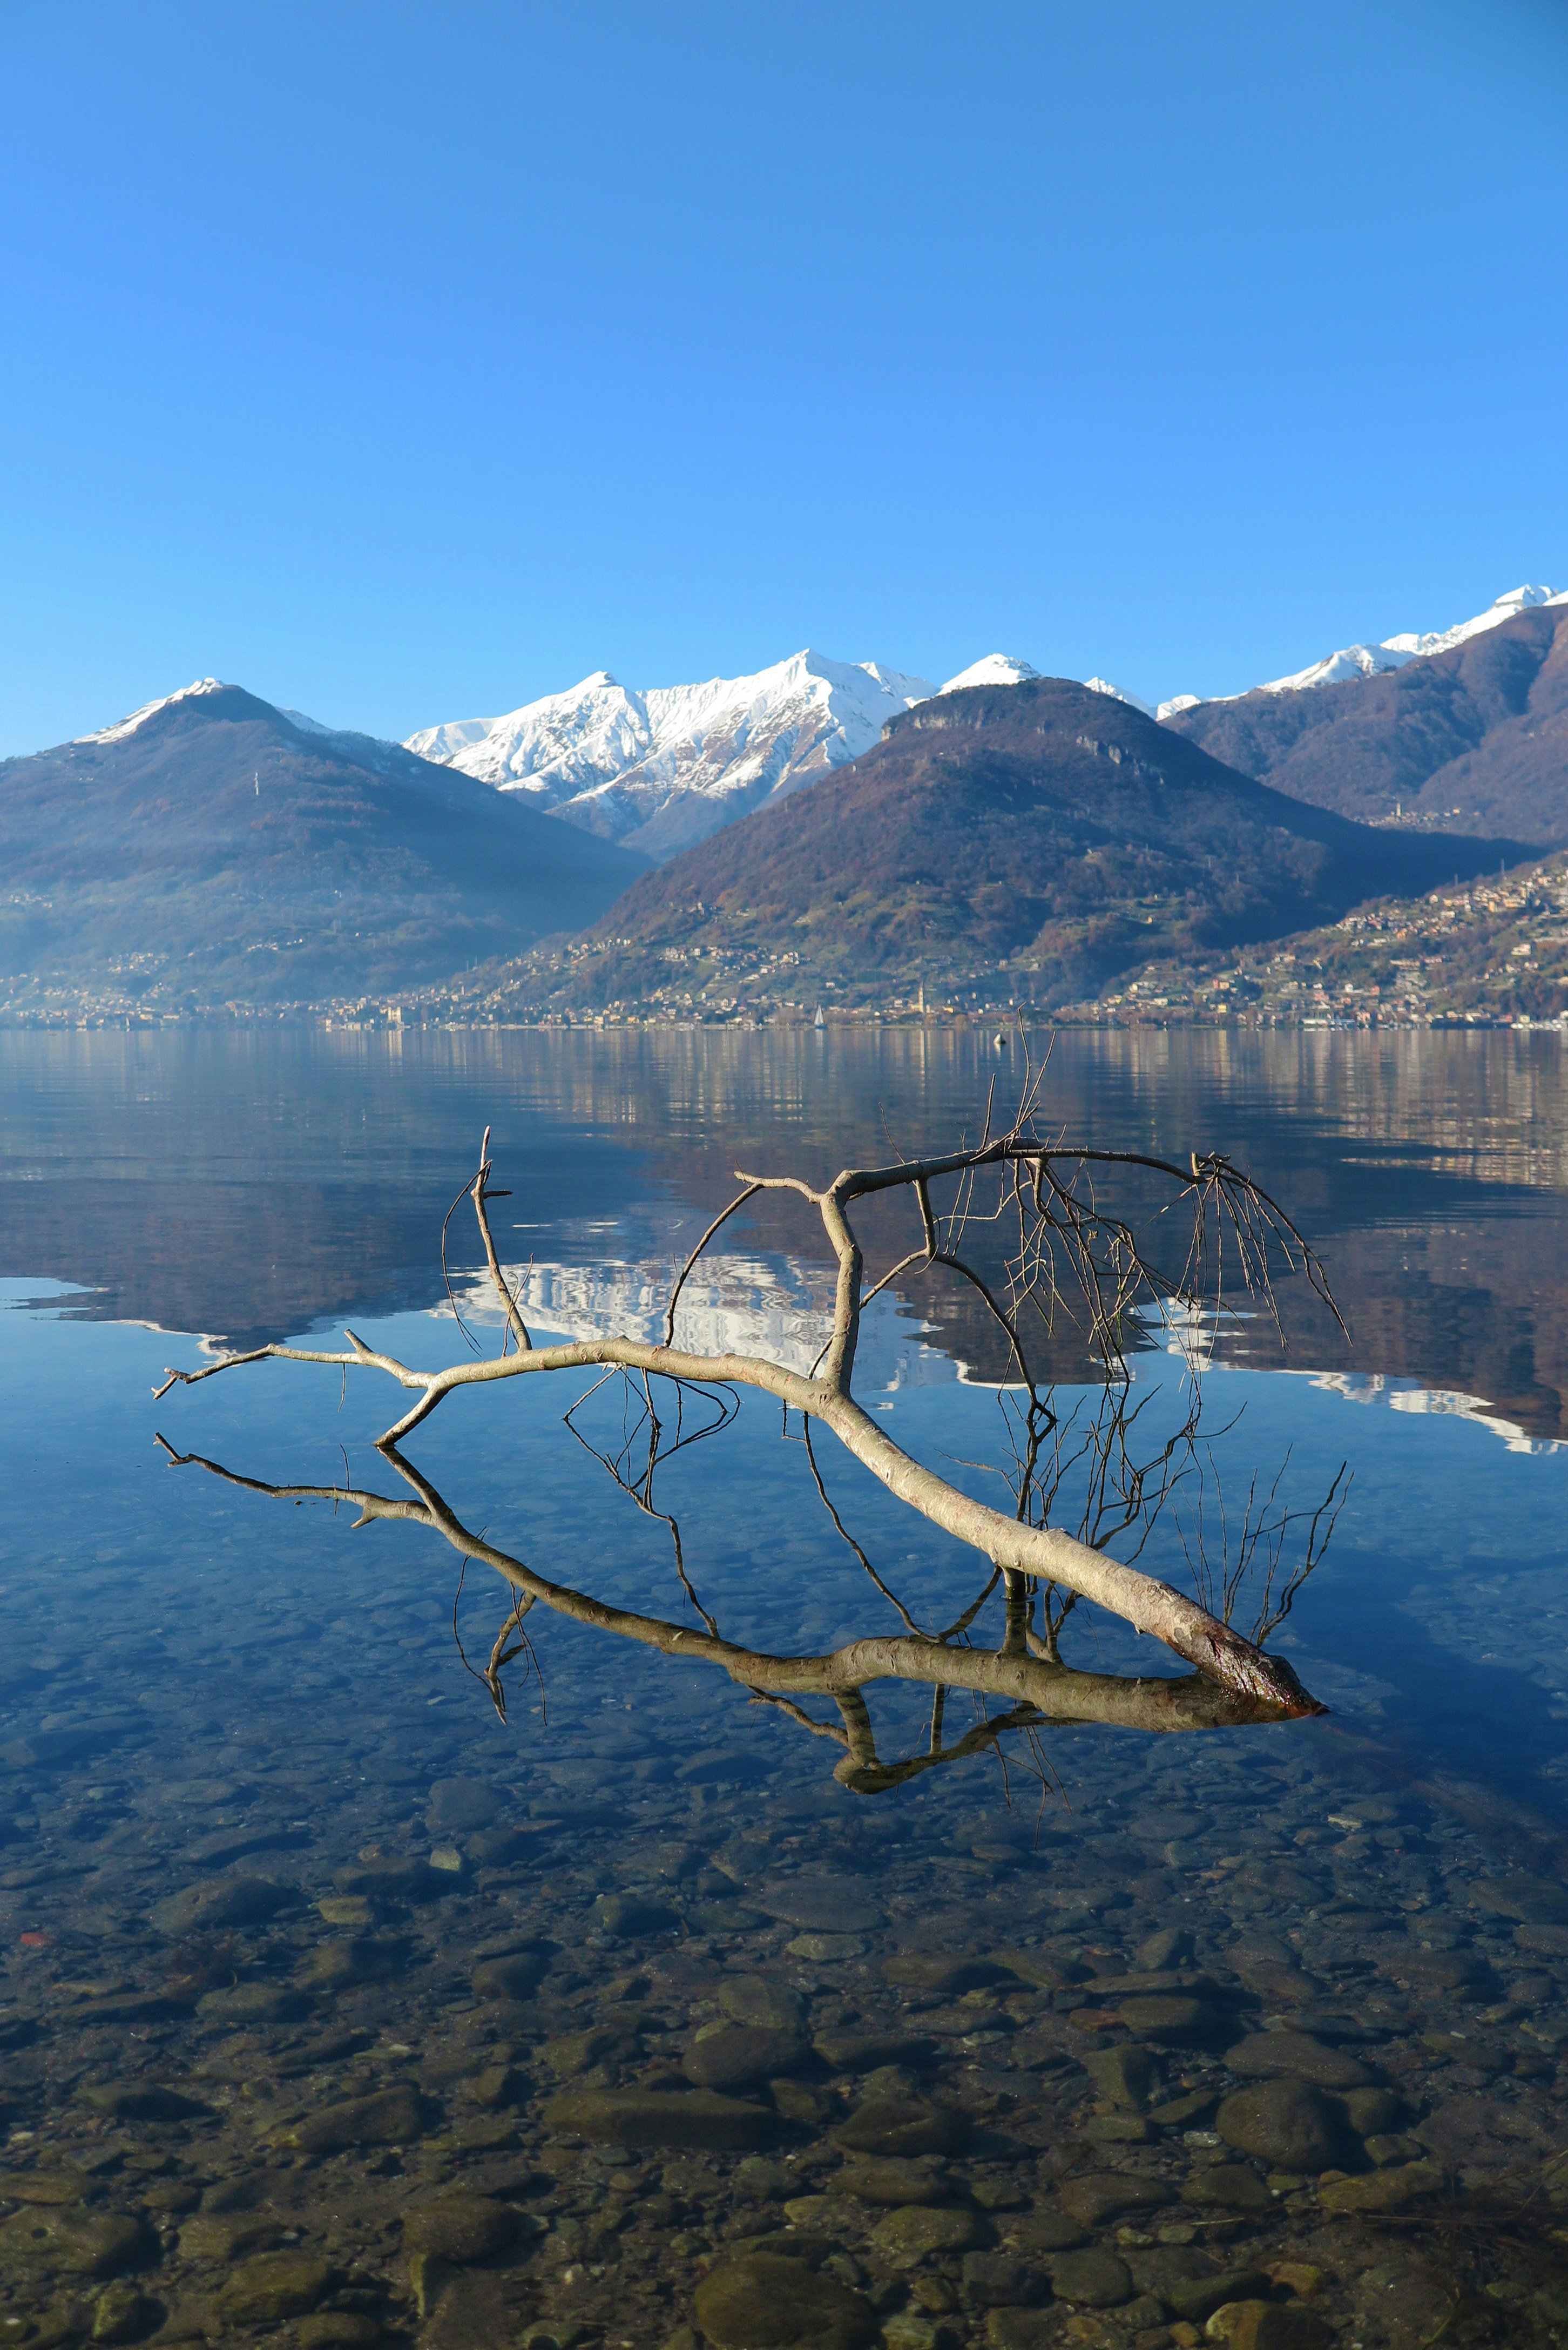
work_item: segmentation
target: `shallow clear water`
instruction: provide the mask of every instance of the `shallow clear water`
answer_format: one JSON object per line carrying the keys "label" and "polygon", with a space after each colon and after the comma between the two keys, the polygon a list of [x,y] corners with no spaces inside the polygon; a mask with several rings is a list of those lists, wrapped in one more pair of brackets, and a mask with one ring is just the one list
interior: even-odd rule
{"label": "shallow clear water", "polygon": [[[1195,2340],[1220,2293],[1273,2309],[1259,2341],[1545,2341],[1564,2329],[1563,2210],[1568,1719],[1562,1429],[1566,1101],[1558,1039],[1069,1035],[1055,1045],[1049,1104],[1064,1129],[1147,1149],[1229,1149],[1288,1204],[1326,1254],[1355,1344],[1283,1285],[1288,1358],[1251,1323],[1220,1347],[1203,1385],[1231,1507],[1255,1468],[1310,1509],[1347,1461],[1351,1497],[1277,1644],[1332,1713],[1317,1721],[1161,1737],[1101,1721],[993,1731],[1002,1704],[950,1693],[932,1763],[930,1686],[879,1680],[846,1758],[845,1717],[820,1697],[798,1719],[719,1669],[535,1607],[494,1697],[483,1678],[514,1594],[431,1530],[225,1483],[153,1441],[258,1482],[411,1494],[371,1443],[399,1407],[380,1378],[267,1362],[151,1400],[167,1365],[197,1366],[204,1342],[342,1330],[425,1365],[462,1352],[439,1273],[440,1222],[494,1121],[499,1238],[536,1331],[651,1326],[672,1271],[744,1165],[809,1173],[971,1131],[1012,1063],[975,1036],[319,1036],[0,1037],[0,1353],[8,1442],[0,1679],[1,2320],[14,2338],[615,2343],[1045,2343]],[[681,1542],[617,1487],[560,1415],[587,1378],[459,1395],[410,1440],[410,1460],[464,1525],[557,1586],[782,1657],[905,1628],[818,1504],[805,1456],[760,1399],[659,1472]],[[983,1326],[952,1296],[891,1294],[869,1328],[859,1388],[903,1446],[966,1482],[998,1444],[1000,1367]],[[778,1207],[732,1227],[690,1295],[691,1333],[810,1360],[829,1280],[810,1227]],[[822,1472],[848,1531],[918,1623],[950,1623],[984,1586],[974,1562],[819,1439]],[[1174,1677],[1176,1660],[1085,1607],[1068,1620],[1062,1654],[1085,1674]],[[1155,1419],[1184,1409],[1189,1357],[1154,1344],[1135,1365]],[[453,1218],[453,1284],[487,1349],[499,1342]],[[623,1403],[607,1388],[579,1426],[613,1454]],[[1179,1504],[1142,1563],[1184,1572]],[[1001,1642],[994,1596],[969,1638]]]}

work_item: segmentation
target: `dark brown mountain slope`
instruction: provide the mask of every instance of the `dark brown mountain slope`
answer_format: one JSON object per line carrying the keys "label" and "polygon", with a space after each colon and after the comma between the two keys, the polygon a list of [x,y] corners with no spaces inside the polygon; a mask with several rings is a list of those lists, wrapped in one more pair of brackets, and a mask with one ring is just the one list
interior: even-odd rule
{"label": "dark brown mountain slope", "polygon": [[1044,679],[938,697],[894,721],[872,752],[810,788],[725,830],[640,880],[584,941],[570,983],[576,1000],[611,1003],[687,991],[742,996],[761,973],[767,992],[784,993],[798,958],[800,983],[889,989],[918,975],[949,985],[1003,967],[1016,974],[1018,994],[1041,1002],[1079,993],[1170,941],[1230,945],[1327,920],[1366,897],[1497,864],[1500,847],[1367,829],[1250,781],[1130,707],[1065,681]]}
{"label": "dark brown mountain slope", "polygon": [[1253,691],[1232,701],[1202,703],[1167,721],[1167,727],[1245,774],[1304,800],[1364,821],[1386,821],[1399,806],[1405,821],[1471,835],[1499,834],[1544,846],[1568,844],[1568,605],[1527,611],[1445,653],[1422,658],[1385,675],[1287,693]]}
{"label": "dark brown mountain slope", "polygon": [[483,958],[519,953],[542,934],[591,921],[647,864],[462,775],[369,737],[316,732],[235,686],[210,686],[175,697],[109,733],[0,764],[0,997],[19,1007],[65,992],[135,998],[165,1006],[237,1000],[258,1004],[391,991]]}

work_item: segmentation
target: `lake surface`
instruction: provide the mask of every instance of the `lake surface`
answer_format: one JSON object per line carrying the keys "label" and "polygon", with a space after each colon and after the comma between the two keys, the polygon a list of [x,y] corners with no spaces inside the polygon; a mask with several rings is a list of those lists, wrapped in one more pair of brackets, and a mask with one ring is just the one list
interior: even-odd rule
{"label": "lake surface", "polygon": [[[373,1443],[408,1399],[381,1376],[265,1361],[152,1399],[166,1372],[275,1337],[337,1347],[343,1332],[426,1367],[466,1352],[441,1272],[441,1224],[493,1127],[496,1236],[533,1333],[656,1335],[673,1274],[744,1170],[808,1176],[949,1145],[1016,1090],[1019,1056],[968,1032],[347,1035],[0,1035],[0,1344],[8,1476],[0,1584],[0,2323],[12,2339],[690,2345],[1141,2344],[1221,2339],[1306,2344],[1544,2343],[1568,2335],[1568,1085],[1556,1036],[1070,1033],[1053,1047],[1042,1125],[1162,1156],[1226,1150],[1282,1202],[1326,1261],[1349,1337],[1296,1281],[1279,1284],[1286,1354],[1265,1318],[1144,1330],[1132,1388],[1152,1432],[1179,1426],[1202,1369],[1206,1531],[1233,1543],[1251,1479],[1309,1514],[1345,1465],[1351,1482],[1328,1549],[1273,1642],[1330,1711],[1316,1721],[1160,1735],[1116,1722],[1138,1678],[1178,1684],[1178,1660],[1083,1606],[1062,1631],[1065,1720],[1015,1719],[999,1698],[877,1679],[857,1708],[751,1689],[717,1663],[535,1605],[426,1522],[354,1523],[348,1490],[431,1508],[556,1588],[779,1659],[954,1623],[986,1591],[986,1566],[891,1498],[819,1431],[825,1513],[804,1447],[761,1397],[661,1467],[649,1513],[604,1464],[635,1482],[637,1398],[574,1375],[457,1394],[409,1440],[407,1477]],[[978,1305],[928,1281],[888,1290],[868,1317],[857,1390],[906,1450],[996,1499],[1009,1367]],[[832,1267],[804,1203],[772,1194],[728,1224],[683,1297],[681,1339],[807,1365],[820,1344]],[[485,1352],[501,1342],[463,1201],[448,1235],[452,1295]],[[1182,1583],[1198,1530],[1192,1479],[1153,1527],[1139,1564]],[[1067,1406],[1094,1407],[1096,1367],[1069,1332],[1047,1349]],[[913,1244],[898,1208],[867,1223],[873,1271]],[[993,1592],[964,1636],[981,1653],[1004,1636]]]}

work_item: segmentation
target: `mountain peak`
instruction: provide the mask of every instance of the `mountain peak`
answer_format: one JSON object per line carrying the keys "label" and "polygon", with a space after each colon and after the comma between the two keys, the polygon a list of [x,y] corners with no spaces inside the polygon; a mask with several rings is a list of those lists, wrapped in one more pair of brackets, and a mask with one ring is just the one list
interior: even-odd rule
{"label": "mountain peak", "polygon": [[644,868],[645,861],[557,824],[466,777],[367,736],[306,728],[242,687],[208,679],[151,702],[96,734],[0,764],[0,868],[29,912],[0,942],[0,999],[39,1007],[64,995],[104,1011],[306,1002],[340,994],[385,996],[488,955],[519,953],[544,932],[597,917]]}
{"label": "mountain peak", "polygon": [[1026,661],[1013,656],[994,652],[981,658],[948,681],[939,691],[944,694],[982,686],[1014,684],[1036,678],[1041,673]]}
{"label": "mountain peak", "polygon": [[1276,688],[1189,707],[1168,716],[1170,727],[1241,771],[1311,803],[1371,822],[1510,838],[1543,847],[1568,842],[1568,595],[1527,588],[1510,592],[1472,622],[1408,644],[1353,650],[1378,656],[1376,668],[1351,672],[1355,681],[1330,693]]}
{"label": "mountain peak", "polygon": [[632,888],[560,969],[572,1001],[702,1004],[705,971],[732,1008],[737,986],[807,1007],[825,984],[909,1000],[921,983],[999,985],[1034,1003],[1078,1000],[1085,985],[1185,938],[1231,945],[1301,928],[1303,909],[1348,907],[1412,876],[1432,879],[1491,865],[1501,843],[1424,837],[1355,826],[1250,781],[1125,701],[1069,679],[1041,677],[992,689],[928,698],[854,763],[692,847]]}
{"label": "mountain peak", "polygon": [[171,693],[151,701],[109,726],[76,739],[82,743],[112,743],[128,738],[164,709],[192,698],[220,693],[229,690],[224,681],[206,676]]}
{"label": "mountain peak", "polygon": [[1549,587],[1523,585],[1497,598],[1485,612],[1440,632],[1397,634],[1381,641],[1378,651],[1403,654],[1408,658],[1421,658],[1445,650],[1500,625],[1525,610],[1568,600],[1568,597],[1554,594]]}
{"label": "mountain peak", "polygon": [[1500,596],[1481,613],[1439,631],[1398,633],[1372,646],[1359,643],[1338,650],[1302,671],[1265,683],[1257,690],[1272,693],[1302,691],[1383,673],[1451,649],[1507,622],[1524,610],[1563,600],[1545,586],[1524,586]]}

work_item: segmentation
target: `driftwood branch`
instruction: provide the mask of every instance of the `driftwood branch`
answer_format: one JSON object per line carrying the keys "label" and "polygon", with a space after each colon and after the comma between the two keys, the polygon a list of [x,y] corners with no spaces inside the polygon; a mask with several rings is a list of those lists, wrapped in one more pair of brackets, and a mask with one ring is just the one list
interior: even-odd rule
{"label": "driftwood branch", "polygon": [[[272,1345],[169,1376],[156,1394],[268,1357],[382,1371],[418,1399],[377,1440],[390,1454],[453,1391],[520,1376],[618,1367],[646,1381],[658,1375],[706,1387],[751,1387],[821,1424],[898,1500],[992,1562],[1013,1598],[1035,1582],[1101,1605],[1236,1694],[1295,1715],[1321,1711],[1283,1659],[1268,1654],[1199,1601],[1112,1555],[1102,1545],[1123,1533],[1143,1505],[1144,1488],[1134,1481],[1131,1508],[1105,1511],[1077,1536],[1044,1521],[1052,1488],[1034,1475],[1040,1447],[1055,1419],[1030,1370],[1023,1326],[1031,1312],[1049,1329],[1070,1306],[1112,1379],[1125,1379],[1140,1315],[1165,1311],[1173,1296],[1187,1309],[1222,1311],[1225,1263],[1234,1263],[1249,1293],[1272,1305],[1272,1261],[1299,1272],[1336,1313],[1320,1263],[1282,1208],[1223,1158],[1193,1155],[1186,1167],[1150,1155],[1044,1139],[1034,1124],[1036,1077],[1006,1134],[985,1134],[976,1147],[872,1170],[845,1170],[819,1190],[795,1177],[735,1172],[744,1188],[706,1231],[673,1286],[659,1345],[619,1336],[534,1346],[504,1275],[489,1229],[489,1129],[470,1186],[488,1269],[519,1351],[424,1371],[375,1351],[348,1331],[348,1353]],[[976,1289],[1006,1337],[1026,1406],[1025,1473],[1012,1513],[974,1499],[903,1451],[854,1398],[853,1374],[864,1306],[885,1283],[866,1289],[864,1251],[851,1217],[857,1203],[900,1189],[913,1193],[923,1244],[901,1264],[950,1268]],[[837,1267],[830,1336],[812,1372],[804,1376],[762,1356],[689,1353],[674,1344],[680,1291],[702,1252],[728,1217],[761,1191],[790,1191],[816,1210]],[[1113,1170],[1157,1179],[1168,1194],[1162,1212],[1185,1202],[1193,1218],[1184,1272],[1173,1282],[1143,1253],[1131,1222],[1099,1206],[1094,1183]],[[1006,1211],[1019,1218],[1019,1250],[1006,1263],[1006,1297],[960,1253],[971,1222],[996,1222]],[[959,1189],[944,1231],[932,1202],[932,1186],[950,1180]],[[995,1210],[981,1210],[977,1185],[991,1174],[1000,1182]],[[1022,1631],[1014,1662],[1031,1665]],[[961,1666],[943,1677],[963,1686]]]}

